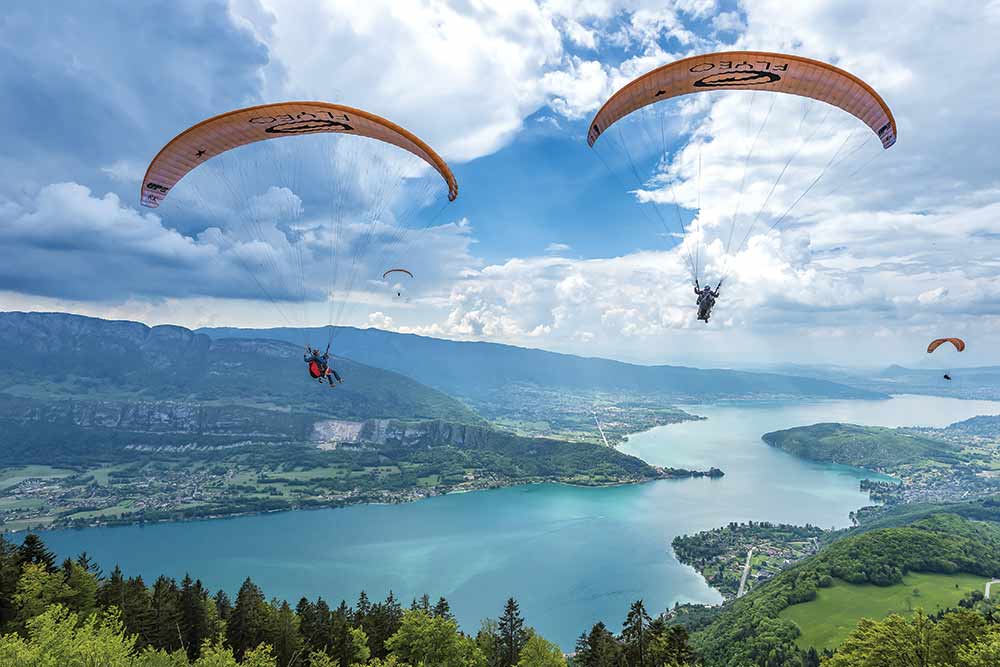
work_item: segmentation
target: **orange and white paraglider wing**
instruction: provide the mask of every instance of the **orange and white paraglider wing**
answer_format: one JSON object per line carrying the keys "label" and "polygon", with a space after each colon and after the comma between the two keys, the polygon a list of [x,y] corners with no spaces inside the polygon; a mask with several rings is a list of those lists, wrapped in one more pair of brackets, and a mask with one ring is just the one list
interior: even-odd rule
{"label": "orange and white paraglider wing", "polygon": [[812,98],[840,108],[858,118],[877,134],[884,148],[890,148],[896,141],[896,124],[890,109],[874,89],[859,78],[830,64],[798,56],[754,51],[736,51],[709,54],[687,58],[665,65],[635,79],[613,95],[594,117],[588,133],[588,143],[592,146],[602,134],[618,120],[639,109],[657,102],[684,95],[717,90],[741,90],[770,91]]}
{"label": "orange and white paraglider wing", "polygon": [[966,346],[964,341],[959,338],[941,338],[933,340],[928,346],[927,353],[933,353],[937,348],[946,343],[950,343],[960,352],[964,351]]}
{"label": "orange and white paraglider wing", "polygon": [[158,153],[149,166],[141,187],[141,204],[153,208],[158,207],[173,187],[189,172],[211,158],[237,147],[260,141],[295,135],[319,133],[342,133],[363,136],[398,146],[423,160],[436,170],[447,183],[450,201],[457,197],[457,183],[448,165],[423,141],[403,128],[381,117],[355,108],[323,102],[284,102],[236,110],[206,120],[186,130],[173,139]]}

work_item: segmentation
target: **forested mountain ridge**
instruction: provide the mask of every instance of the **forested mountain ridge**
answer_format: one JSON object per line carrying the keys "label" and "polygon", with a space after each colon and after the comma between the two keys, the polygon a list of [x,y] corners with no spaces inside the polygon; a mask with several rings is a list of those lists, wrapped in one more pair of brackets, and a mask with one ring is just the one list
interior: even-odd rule
{"label": "forested mountain ridge", "polygon": [[839,423],[820,423],[767,433],[762,436],[763,442],[789,453],[809,460],[885,470],[899,465],[927,459],[943,463],[954,463],[959,460],[960,448],[954,444],[911,433],[904,429],[864,426]]}
{"label": "forested mountain ridge", "polygon": [[[886,397],[883,393],[850,387],[826,380],[776,374],[662,365],[645,366],[598,358],[584,357],[494,343],[444,340],[411,334],[402,334],[370,328],[336,327],[332,350],[360,362],[400,372],[453,395],[477,399],[518,383],[547,387],[560,386],[580,390],[603,390],[659,394],[672,400],[701,400],[756,397],[806,397],[870,399]],[[328,340],[329,328],[300,329],[282,328],[264,329],[204,328],[197,331],[218,338],[232,337],[267,338],[298,342],[305,340]]]}
{"label": "forested mountain ridge", "polygon": [[56,313],[0,313],[0,370],[3,378],[0,394],[50,402],[65,400],[166,401],[224,405],[247,405],[261,409],[277,409],[351,419],[383,418],[442,419],[474,423],[482,420],[462,403],[409,377],[339,357],[332,362],[347,382],[333,391],[309,381],[300,347],[274,340],[216,340],[177,326],[148,327],[136,322],[113,321]]}

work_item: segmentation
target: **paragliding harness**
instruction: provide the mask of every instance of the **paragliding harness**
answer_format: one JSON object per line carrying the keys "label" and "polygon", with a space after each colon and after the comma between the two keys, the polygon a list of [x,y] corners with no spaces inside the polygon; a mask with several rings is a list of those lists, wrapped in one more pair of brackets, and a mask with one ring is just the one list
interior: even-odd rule
{"label": "paragliding harness", "polygon": [[697,278],[695,281],[695,290],[698,295],[697,301],[698,309],[698,314],[697,319],[703,321],[707,324],[723,281],[721,279],[714,290],[709,287],[702,289]]}
{"label": "paragliding harness", "polygon": [[318,351],[308,346],[312,354],[312,358],[308,361],[308,369],[311,377],[321,382],[328,380],[333,387],[334,383],[330,376],[339,383],[343,383],[343,380],[336,371],[330,368],[328,364],[330,343],[326,349],[321,357],[317,359]]}

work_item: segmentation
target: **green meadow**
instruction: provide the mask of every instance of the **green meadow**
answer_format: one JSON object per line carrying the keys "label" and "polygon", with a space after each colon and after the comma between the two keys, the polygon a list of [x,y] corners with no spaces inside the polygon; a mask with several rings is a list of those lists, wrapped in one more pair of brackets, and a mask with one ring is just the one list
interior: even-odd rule
{"label": "green meadow", "polygon": [[858,620],[863,617],[879,619],[893,613],[907,615],[919,608],[929,613],[955,606],[967,592],[983,589],[986,580],[980,576],[961,574],[910,573],[905,576],[903,583],[886,587],[864,584],[850,584],[834,578],[833,586],[819,590],[816,600],[791,606],[782,611],[780,617],[796,622],[802,633],[796,643],[804,649],[814,647],[818,650],[837,647],[854,628]]}

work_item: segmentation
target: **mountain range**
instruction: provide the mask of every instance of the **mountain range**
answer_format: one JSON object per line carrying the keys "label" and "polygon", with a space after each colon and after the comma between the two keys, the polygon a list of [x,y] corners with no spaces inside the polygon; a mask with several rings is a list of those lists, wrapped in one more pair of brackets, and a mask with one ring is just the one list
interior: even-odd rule
{"label": "mountain range", "polygon": [[600,358],[590,358],[495,343],[456,341],[392,332],[371,328],[335,327],[324,327],[308,329],[279,328],[265,329],[205,328],[197,330],[215,339],[249,338],[282,340],[302,345],[307,343],[323,348],[332,337],[331,351],[359,362],[400,373],[454,396],[482,399],[519,383],[546,387],[564,387],[579,391],[631,392],[662,395],[665,400],[694,401],[747,398],[795,397],[857,399],[886,398],[884,393],[864,388],[848,386],[825,379],[778,374],[719,369],[704,369],[666,365],[644,366]]}

